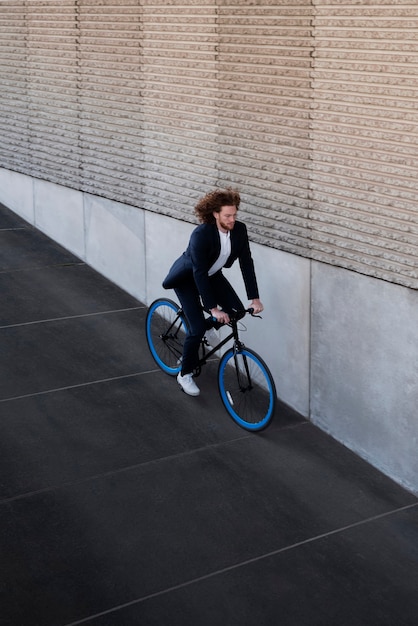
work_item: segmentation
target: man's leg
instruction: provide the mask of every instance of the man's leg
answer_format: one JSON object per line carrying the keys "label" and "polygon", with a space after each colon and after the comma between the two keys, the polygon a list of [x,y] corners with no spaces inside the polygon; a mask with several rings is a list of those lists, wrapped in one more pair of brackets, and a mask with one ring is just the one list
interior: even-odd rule
{"label": "man's leg", "polygon": [[243,309],[244,311],[244,305],[229,282],[221,272],[218,272],[211,278],[212,284],[219,306],[229,315],[236,315],[239,311],[238,319],[244,316]]}
{"label": "man's leg", "polygon": [[198,355],[200,342],[206,331],[206,326],[199,295],[194,281],[187,281],[175,290],[184,311],[189,327],[189,332],[186,337],[183,349],[182,369],[181,373],[183,376],[193,372],[197,365],[199,359]]}

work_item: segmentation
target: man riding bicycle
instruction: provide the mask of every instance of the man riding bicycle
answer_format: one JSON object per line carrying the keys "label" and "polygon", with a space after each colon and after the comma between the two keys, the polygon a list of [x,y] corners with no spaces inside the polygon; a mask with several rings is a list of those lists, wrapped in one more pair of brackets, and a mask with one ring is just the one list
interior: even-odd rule
{"label": "man riding bicycle", "polygon": [[[164,289],[174,289],[180,301],[189,325],[189,331],[184,344],[181,371],[176,379],[184,392],[193,396],[199,395],[200,391],[193,379],[193,372],[199,361],[198,351],[201,340],[213,327],[218,328],[223,324],[228,323],[231,313],[244,310],[244,306],[235,291],[222,272],[223,267],[229,268],[238,258],[247,295],[255,314],[260,313],[264,308],[259,298],[258,287],[245,224],[236,220],[240,202],[240,195],[235,189],[213,190],[205,196],[196,204],[195,212],[201,224],[195,228],[191,235],[187,249],[174,263],[163,283]],[[205,318],[204,309],[211,314],[211,318]]]}

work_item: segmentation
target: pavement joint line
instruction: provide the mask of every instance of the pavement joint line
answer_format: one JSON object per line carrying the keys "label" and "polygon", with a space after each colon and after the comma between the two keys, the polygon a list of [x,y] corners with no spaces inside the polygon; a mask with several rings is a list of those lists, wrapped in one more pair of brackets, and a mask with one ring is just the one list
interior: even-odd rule
{"label": "pavement joint line", "polygon": [[[4,398],[0,398],[0,403],[12,401],[27,398],[50,394],[63,391],[84,387],[91,385],[99,384],[135,377],[163,371],[158,367],[155,368],[138,372],[135,372],[128,374],[89,381],[84,382],[57,388],[53,388],[21,395],[8,397]],[[208,362],[216,361],[216,358],[208,360]]]}
{"label": "pavement joint line", "polygon": [[89,386],[92,385],[110,382],[143,375],[161,371],[159,367],[154,369],[112,377],[79,383],[72,385],[25,394],[0,399],[0,403],[27,398],[50,394],[62,391]]}
{"label": "pavement joint line", "polygon": [[45,319],[6,325],[0,326],[0,330],[5,329],[47,323],[58,321],[62,321],[94,316],[110,314],[137,310],[146,308],[143,306],[136,306],[134,307],[129,307],[127,308],[104,311],[73,315],[74,316],[66,316],[54,318]]}
{"label": "pavement joint line", "polygon": [[1,227],[0,232],[14,231],[25,230],[31,230],[26,227],[12,227],[8,228],[2,228]]}
{"label": "pavement joint line", "polygon": [[50,265],[33,266],[29,266],[20,268],[8,268],[0,270],[0,274],[10,274],[18,272],[22,272],[39,271],[52,268],[68,267],[87,266],[86,262],[61,262],[63,263],[58,263]]}
{"label": "pavement joint line", "polygon": [[105,611],[85,617],[81,619],[64,625],[65,626],[77,626],[95,619],[141,603],[185,588],[194,584],[200,583],[215,577],[238,569],[266,559],[333,536],[393,515],[418,507],[418,502],[416,502],[359,521],[309,538],[278,549],[212,572],[204,575],[147,595],[114,607]]}
{"label": "pavement joint line", "polygon": [[[172,461],[176,459],[185,458],[199,453],[205,451],[222,447],[226,447],[242,441],[254,439],[253,433],[247,432],[240,436],[197,447],[193,449],[179,452],[160,457],[147,460],[143,462],[106,471],[101,473],[88,476],[71,481],[64,482],[61,484],[53,485],[36,490],[0,499],[0,506],[19,500],[56,490],[83,484],[103,478],[120,474],[160,463]],[[282,428],[283,431],[303,427],[305,422],[295,424],[290,424]]]}
{"label": "pavement joint line", "polygon": [[230,445],[252,437],[251,433],[247,433],[235,438],[206,445],[161,457],[150,459],[144,462],[122,467],[70,481],[64,482],[61,484],[53,485],[32,491],[23,493],[0,500],[0,507],[6,504],[27,498],[54,491],[84,484],[104,478],[117,475],[164,462],[170,462],[176,459],[185,458],[199,453],[208,450]]}

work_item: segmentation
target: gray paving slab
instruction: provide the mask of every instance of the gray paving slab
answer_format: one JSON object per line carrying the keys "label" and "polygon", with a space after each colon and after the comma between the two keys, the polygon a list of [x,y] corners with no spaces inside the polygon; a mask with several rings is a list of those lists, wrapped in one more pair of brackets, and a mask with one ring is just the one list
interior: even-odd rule
{"label": "gray paving slab", "polygon": [[137,300],[97,273],[85,264],[76,259],[73,264],[58,265],[25,270],[0,272],[0,292],[2,296],[2,306],[0,310],[0,326],[21,324],[30,322],[110,311],[136,307],[140,304]]}
{"label": "gray paving slab", "polygon": [[[418,528],[417,509],[413,508],[351,528],[342,530],[334,535],[316,539],[215,573],[157,595],[124,606],[82,622],[91,626],[118,626],[122,624],[137,624],[158,625],[168,623],[175,626],[198,624],[204,626],[223,624],[230,626],[396,626],[411,626],[416,623],[418,611],[418,596],[416,592],[416,557],[410,555],[411,542],[418,546]],[[409,537],[404,541],[403,528],[410,528]]]}
{"label": "gray paving slab", "polygon": [[39,323],[3,327],[0,331],[0,399],[4,399],[82,384],[115,377],[134,374],[145,369],[154,369],[154,362],[148,350],[144,350],[142,335],[144,326],[145,308],[140,309],[124,310],[110,313],[58,319]]}
{"label": "gray paving slab", "polygon": [[14,229],[21,228],[31,228],[29,224],[19,216],[11,211],[5,206],[0,202],[0,230]]}
{"label": "gray paving slab", "polygon": [[[5,530],[0,538],[0,550],[6,563],[13,564],[14,580],[21,589],[30,589],[23,610],[16,614],[21,623],[30,623],[30,616],[38,615],[43,621],[80,619],[140,597],[144,598],[267,555],[320,538],[329,559],[333,552],[325,548],[324,536],[341,530],[375,517],[414,503],[414,498],[402,493],[378,473],[363,469],[348,451],[341,449],[337,455],[325,436],[316,434],[309,424],[289,430],[277,430],[271,435],[241,439],[146,463],[12,500],[0,512],[0,524]],[[71,593],[60,577],[51,579],[46,588],[43,584],[45,573],[64,566]],[[312,577],[316,564],[310,563],[306,573]],[[317,565],[321,564],[320,549],[316,546]],[[318,480],[326,470],[328,481]],[[305,452],[304,463],[300,466],[300,455]],[[418,539],[418,528],[410,538]],[[341,472],[347,473],[347,478],[341,481]],[[410,567],[402,573],[412,573]]]}
{"label": "gray paving slab", "polygon": [[47,237],[38,231],[28,228],[20,228],[22,229],[0,230],[0,271],[11,270],[16,270],[40,267],[47,265],[54,265],[72,263],[77,262],[74,256],[53,242]]}
{"label": "gray paving slab", "polygon": [[[6,499],[113,471],[193,451],[250,436],[229,418],[213,388],[209,373],[202,385],[203,396],[198,404],[181,392],[176,382],[161,371],[154,370],[91,384],[77,385],[66,389],[0,401],[0,440],[3,444],[0,460],[0,497]],[[300,423],[290,412],[283,410],[271,428],[282,428]],[[208,366],[214,379],[216,368]]]}
{"label": "gray paving slab", "polygon": [[144,337],[145,306],[118,289],[56,244],[0,207],[0,243],[7,242],[0,254],[0,286],[3,296],[0,330],[0,620],[2,626],[68,626],[77,624],[131,626],[265,626],[364,626],[415,625],[417,621],[418,533],[418,499],[280,403],[273,424],[261,434],[248,434],[229,419],[216,392],[216,361],[209,363],[198,382],[203,394],[194,399],[181,392],[175,380],[159,370],[149,354]]}

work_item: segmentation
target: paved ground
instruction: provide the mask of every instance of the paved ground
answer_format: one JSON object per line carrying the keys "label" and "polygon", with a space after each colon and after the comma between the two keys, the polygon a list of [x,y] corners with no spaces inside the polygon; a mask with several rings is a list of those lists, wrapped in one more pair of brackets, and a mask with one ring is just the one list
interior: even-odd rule
{"label": "paved ground", "polygon": [[199,380],[203,395],[192,399],[181,392],[175,381],[157,369],[147,350],[143,331],[146,308],[0,205],[0,625],[5,626],[59,626],[81,624],[92,626],[415,626],[418,622],[418,500],[301,418],[280,406],[273,425],[261,435],[248,434],[230,421],[216,393],[215,364],[210,364]]}

